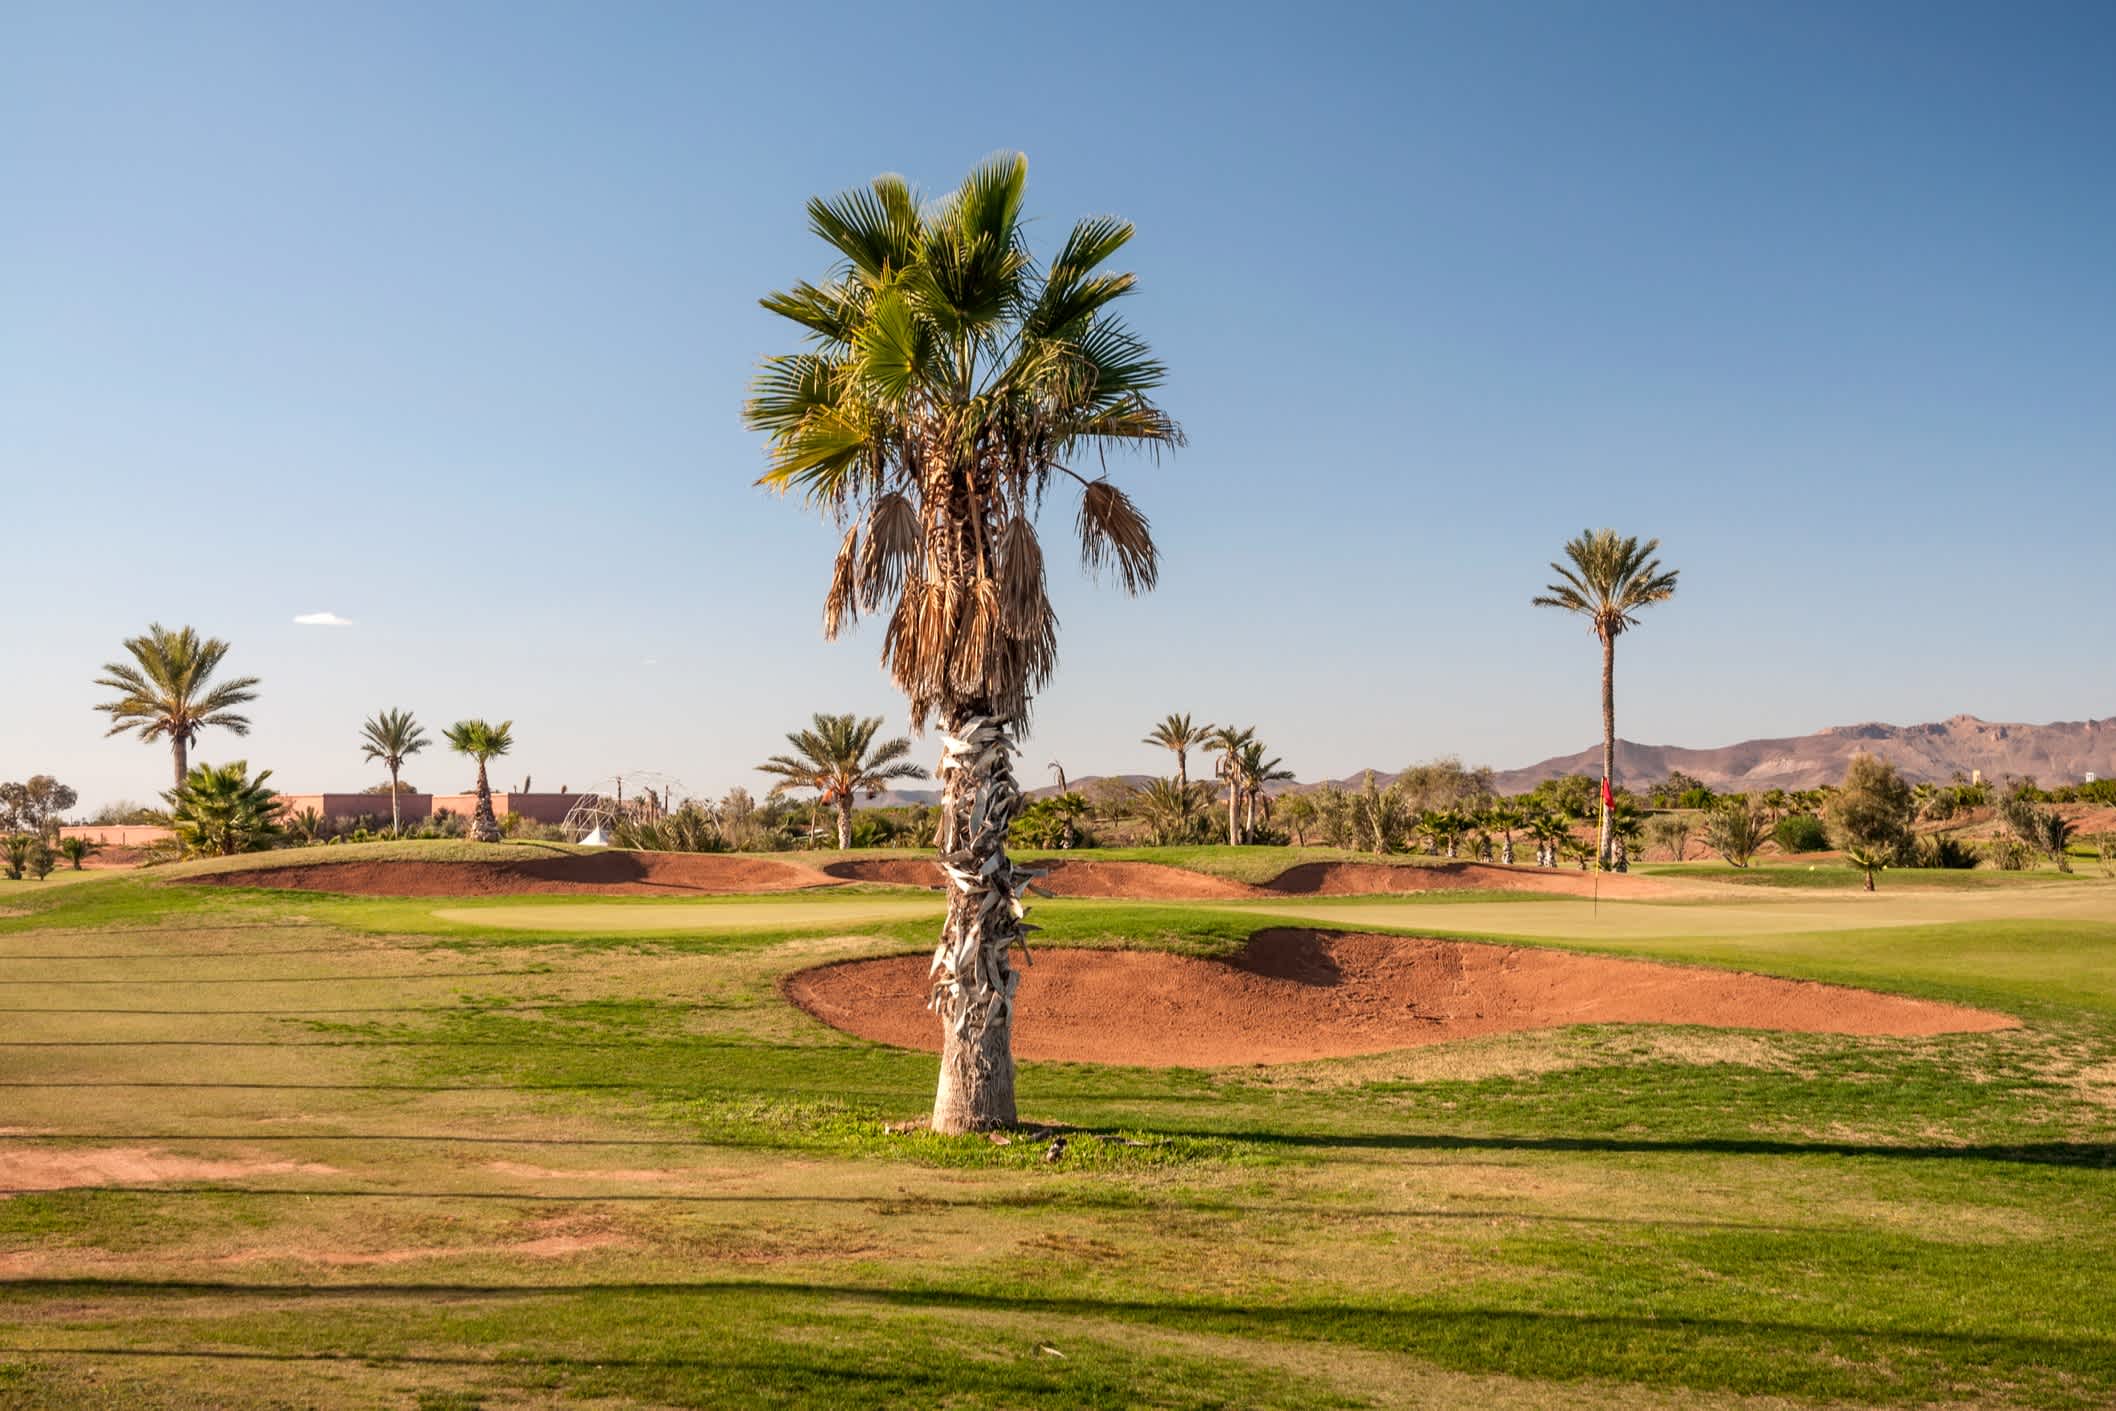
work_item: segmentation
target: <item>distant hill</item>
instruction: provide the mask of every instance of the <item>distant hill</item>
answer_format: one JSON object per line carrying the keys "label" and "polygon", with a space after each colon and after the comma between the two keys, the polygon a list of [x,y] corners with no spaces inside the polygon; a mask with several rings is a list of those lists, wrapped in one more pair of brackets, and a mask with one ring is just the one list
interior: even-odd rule
{"label": "distant hill", "polygon": [[[1941,782],[1979,770],[1988,782],[2029,776],[2046,786],[2078,782],[2090,771],[2103,779],[2116,778],[2116,718],[2040,725],[1990,722],[1965,713],[1941,722],[1906,726],[1871,723],[1826,728],[1803,736],[1755,740],[1709,749],[1639,744],[1619,739],[1616,749],[1616,783],[1636,789],[1651,786],[1678,770],[1721,792],[1812,788],[1839,781],[1851,756],[1863,750],[1889,760],[1911,782]],[[1600,775],[1600,747],[1595,745],[1576,753],[1493,774],[1495,787],[1504,795],[1525,792],[1544,780],[1570,774]],[[938,802],[936,790],[894,790],[862,807]],[[1068,781],[1074,792],[1089,793],[1104,776],[1083,775]],[[1056,793],[1055,783],[1024,791],[1031,798]],[[1115,775],[1135,787],[1148,782],[1150,775]],[[1363,771],[1334,782],[1356,788]],[[1377,781],[1387,783],[1396,771],[1375,770]],[[1316,784],[1273,785],[1274,793]],[[1210,761],[1199,776],[1210,781]]]}
{"label": "distant hill", "polygon": [[[1887,760],[1910,782],[1942,782],[1980,770],[1987,782],[2028,776],[2047,786],[2080,781],[2089,771],[2102,778],[2116,777],[2116,718],[2040,725],[1990,722],[1966,714],[1942,722],[1905,726],[1871,723],[1832,727],[1803,736],[1753,740],[1712,749],[1643,745],[1619,739],[1616,748],[1616,782],[1635,788],[1655,784],[1677,769],[1718,791],[1796,790],[1837,783],[1854,753],[1868,752]],[[1600,775],[1599,745],[1495,775],[1495,787],[1502,793],[1520,793],[1547,779],[1568,774]]]}

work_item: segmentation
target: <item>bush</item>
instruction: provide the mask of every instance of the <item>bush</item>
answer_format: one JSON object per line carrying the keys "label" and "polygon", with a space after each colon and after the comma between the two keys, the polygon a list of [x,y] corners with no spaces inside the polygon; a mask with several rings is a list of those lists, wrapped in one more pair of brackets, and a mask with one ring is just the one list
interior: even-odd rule
{"label": "bush", "polygon": [[1806,853],[1824,851],[1829,845],[1827,830],[1821,819],[1813,814],[1792,814],[1778,821],[1772,832],[1772,837],[1781,850],[1787,853]]}
{"label": "bush", "polygon": [[1987,847],[1987,854],[1994,866],[2005,871],[2026,871],[2033,862],[2034,853],[2027,845],[2014,838],[2002,837],[1992,841]]}
{"label": "bush", "polygon": [[1960,870],[1973,869],[1979,863],[1979,856],[1975,848],[1953,835],[1941,833],[1920,839],[1913,849],[1909,865],[1923,868]]}
{"label": "bush", "polygon": [[1766,816],[1761,808],[1751,804],[1743,797],[1733,796],[1723,800],[1710,811],[1705,820],[1704,838],[1707,845],[1720,853],[1725,860],[1737,868],[1746,868],[1766,837]]}

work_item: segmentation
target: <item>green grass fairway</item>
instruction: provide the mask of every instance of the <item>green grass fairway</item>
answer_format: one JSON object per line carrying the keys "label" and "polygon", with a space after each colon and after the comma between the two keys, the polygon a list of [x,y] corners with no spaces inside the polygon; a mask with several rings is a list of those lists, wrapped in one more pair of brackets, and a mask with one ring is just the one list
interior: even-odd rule
{"label": "green grass fairway", "polygon": [[[2116,1394],[2116,886],[2097,879],[1952,892],[1741,889],[1649,904],[1441,897],[1194,904],[1039,902],[1037,943],[1231,953],[1259,927],[1291,923],[1519,939],[1829,979],[2007,1009],[2023,1028],[1914,1041],[1636,1026],[1548,1030],[1333,1062],[1196,1071],[1030,1063],[1019,1075],[1025,1115],[1074,1127],[1062,1159],[1046,1161],[1049,1137],[947,1140],[899,1127],[930,1104],[933,1059],[852,1040],[788,1006],[777,985],[792,969],[931,945],[937,897],[875,890],[704,900],[552,897],[446,901],[192,887],[112,874],[57,888],[0,885],[0,1408],[217,1408],[1148,1407],[2109,1407]],[[1205,859],[1232,876],[1262,865],[1226,854]]]}

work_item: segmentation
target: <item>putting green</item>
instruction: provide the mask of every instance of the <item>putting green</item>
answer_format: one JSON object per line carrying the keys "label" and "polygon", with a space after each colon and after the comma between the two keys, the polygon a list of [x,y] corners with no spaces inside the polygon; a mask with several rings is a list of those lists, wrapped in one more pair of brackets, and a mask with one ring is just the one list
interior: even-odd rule
{"label": "putting green", "polygon": [[2027,893],[1880,893],[1789,899],[1716,897],[1709,902],[1602,901],[1598,907],[1582,900],[1431,903],[1388,898],[1274,902],[1221,908],[1311,921],[1341,927],[1371,925],[1410,930],[1430,929],[1450,935],[1483,934],[1557,940],[1590,940],[1756,936],[1994,920],[2044,919],[2116,922],[2116,888],[2085,887]]}
{"label": "putting green", "polygon": [[851,924],[942,916],[946,904],[940,896],[901,897],[864,895],[829,900],[650,903],[581,903],[568,900],[483,907],[451,907],[433,911],[442,920],[471,925],[551,932],[619,934],[651,934],[692,931],[772,931],[812,926],[841,930]]}

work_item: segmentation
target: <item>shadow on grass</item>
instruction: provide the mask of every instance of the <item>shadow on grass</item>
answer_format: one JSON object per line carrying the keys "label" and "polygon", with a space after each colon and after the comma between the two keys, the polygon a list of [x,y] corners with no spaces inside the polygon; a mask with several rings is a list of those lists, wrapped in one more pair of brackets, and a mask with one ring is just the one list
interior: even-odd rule
{"label": "shadow on grass", "polygon": [[[213,1297],[269,1303],[287,1301],[317,1303],[450,1298],[530,1300],[566,1297],[641,1299],[720,1297],[856,1304],[899,1309],[1039,1314],[1132,1321],[1223,1333],[1317,1341],[1345,1340],[1374,1348],[1416,1350],[1465,1339],[1486,1347],[1525,1347],[1553,1333],[1572,1343],[1738,1337],[1875,1340],[1916,1348],[1950,1348],[1979,1361],[2090,1358],[2105,1371],[2116,1348],[2116,1333],[2098,1332],[2069,1336],[1967,1331],[1924,1327],[1865,1327],[1789,1319],[1747,1319],[1676,1314],[1599,1314],[1495,1308],[1424,1308],[1329,1300],[1269,1304],[1175,1297],[1162,1300],[1001,1293],[953,1288],[894,1289],[852,1284],[788,1283],[743,1279],[678,1282],[551,1283],[449,1282],[327,1284],[37,1277],[0,1281],[0,1292],[87,1298]],[[0,1354],[220,1357],[225,1349],[131,1349],[120,1346],[36,1347],[0,1344]],[[238,1352],[233,1357],[295,1361],[333,1360],[353,1354],[330,1352]],[[569,1365],[574,1359],[482,1357],[466,1360],[485,1367],[517,1360],[526,1365]],[[360,1360],[416,1362],[426,1355],[368,1352]],[[680,1359],[644,1359],[640,1365],[685,1365]],[[596,1356],[581,1363],[608,1365],[612,1359]]]}
{"label": "shadow on grass", "polygon": [[[1138,1129],[1153,1137],[1325,1151],[1393,1151],[1709,1155],[1987,1162],[2100,1169],[2116,1167],[2116,1141],[1908,1145],[1838,1141],[1800,1141],[1764,1138],[1697,1138],[1485,1136],[1438,1133],[1297,1133],[1245,1130],[1176,1130],[1156,1128]],[[603,1138],[471,1135],[450,1133],[289,1133],[279,1131],[230,1133],[187,1132],[0,1132],[0,1141],[88,1141],[142,1143],[226,1142],[375,1143],[603,1148],[761,1147],[775,1150],[779,1144],[718,1137],[621,1137]],[[1027,1129],[1037,1134],[1120,1140],[1124,1134],[1114,1127],[1041,1126]]]}

